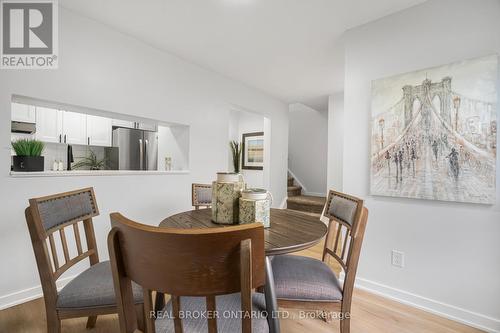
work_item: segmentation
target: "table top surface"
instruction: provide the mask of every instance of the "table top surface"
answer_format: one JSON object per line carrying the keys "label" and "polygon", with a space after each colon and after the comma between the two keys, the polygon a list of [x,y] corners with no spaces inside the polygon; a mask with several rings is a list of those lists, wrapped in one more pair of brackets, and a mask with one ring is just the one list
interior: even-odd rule
{"label": "table top surface", "polygon": [[[270,228],[266,228],[264,232],[265,236],[265,247],[266,255],[276,255],[285,254],[302,250],[309,248],[320,242],[327,232],[327,227],[319,218],[295,211],[284,209],[271,209],[270,216]],[[159,226],[164,227],[187,229],[227,227],[228,225],[215,224],[211,220],[211,209],[199,209],[180,213],[169,217],[162,221]]]}

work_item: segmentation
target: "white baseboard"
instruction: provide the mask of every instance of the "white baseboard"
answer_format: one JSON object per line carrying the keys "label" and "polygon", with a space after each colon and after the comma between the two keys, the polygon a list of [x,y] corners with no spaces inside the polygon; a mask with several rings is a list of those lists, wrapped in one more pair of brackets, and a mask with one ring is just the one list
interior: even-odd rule
{"label": "white baseboard", "polygon": [[451,320],[459,322],[478,329],[493,333],[500,333],[500,319],[493,318],[482,314],[471,311],[448,304],[434,300],[402,290],[390,287],[376,282],[361,278],[356,278],[355,286],[360,289],[364,290],[409,306],[420,309]]}
{"label": "white baseboard", "polygon": [[[0,297],[0,310],[6,309],[38,298],[42,297],[43,293],[41,285],[36,286],[22,290],[9,294]],[[57,281],[57,286],[58,290],[62,289],[66,284],[74,278],[74,276],[62,278]]]}

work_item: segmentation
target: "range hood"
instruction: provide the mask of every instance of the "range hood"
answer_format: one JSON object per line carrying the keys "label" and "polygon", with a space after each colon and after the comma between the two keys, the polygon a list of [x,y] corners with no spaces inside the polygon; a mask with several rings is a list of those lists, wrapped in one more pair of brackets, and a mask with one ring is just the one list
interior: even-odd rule
{"label": "range hood", "polygon": [[14,133],[28,134],[32,134],[36,133],[36,124],[32,123],[22,122],[12,121],[11,124],[11,132]]}

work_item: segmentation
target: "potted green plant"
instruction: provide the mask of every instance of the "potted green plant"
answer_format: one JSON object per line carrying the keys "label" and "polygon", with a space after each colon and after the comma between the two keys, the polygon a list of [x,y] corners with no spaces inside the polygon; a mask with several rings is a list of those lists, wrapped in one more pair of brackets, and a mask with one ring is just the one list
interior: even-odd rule
{"label": "potted green plant", "polygon": [[45,157],[41,156],[44,150],[45,146],[43,142],[37,140],[27,139],[19,139],[11,143],[12,147],[16,154],[16,156],[13,156],[13,170],[16,171],[32,172],[39,171],[44,171],[44,158]]}
{"label": "potted green plant", "polygon": [[89,149],[89,155],[84,157],[79,161],[72,166],[72,168],[77,169],[99,170],[103,170],[107,169],[107,166],[106,159],[99,159],[93,150]]}
{"label": "potted green plant", "polygon": [[230,148],[232,153],[233,161],[234,173],[239,173],[240,171],[242,147],[242,144],[236,141],[231,141],[230,144]]}

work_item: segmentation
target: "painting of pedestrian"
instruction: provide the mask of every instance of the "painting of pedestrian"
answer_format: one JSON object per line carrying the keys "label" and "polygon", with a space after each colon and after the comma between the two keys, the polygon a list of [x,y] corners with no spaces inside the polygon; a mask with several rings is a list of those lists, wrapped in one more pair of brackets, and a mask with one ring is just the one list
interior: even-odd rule
{"label": "painting of pedestrian", "polygon": [[498,56],[494,55],[381,79],[372,82],[371,173],[371,194],[375,195],[435,200],[490,204],[494,204],[496,199],[496,165],[498,90]]}

